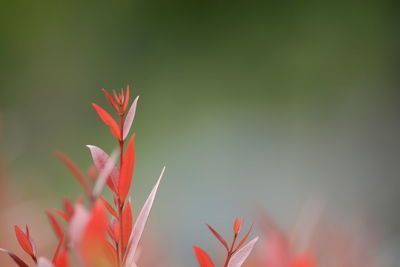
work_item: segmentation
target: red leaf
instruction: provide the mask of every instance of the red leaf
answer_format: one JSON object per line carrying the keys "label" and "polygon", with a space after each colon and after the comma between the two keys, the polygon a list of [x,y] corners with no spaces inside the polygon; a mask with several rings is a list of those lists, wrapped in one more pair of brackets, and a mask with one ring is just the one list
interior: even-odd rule
{"label": "red leaf", "polygon": [[53,256],[53,263],[56,262],[59,257],[59,252],[64,241],[64,238],[61,238],[61,240],[60,238],[55,252]]}
{"label": "red leaf", "polygon": [[85,193],[89,196],[90,194],[89,186],[82,172],[70,158],[61,152],[57,151],[54,152],[54,153],[57,158],[67,167],[74,176],[78,182],[81,186]]}
{"label": "red leaf", "polygon": [[124,114],[126,110],[129,102],[130,94],[130,90],[129,86],[127,86],[125,95],[124,100],[124,104],[123,108]]}
{"label": "red leaf", "polygon": [[64,249],[60,256],[56,261],[54,264],[55,264],[55,267],[67,267],[69,266],[68,259],[68,253],[67,249]]}
{"label": "red leaf", "polygon": [[210,225],[206,224],[210,231],[216,236],[219,241],[223,244],[227,251],[229,251],[229,249],[228,245],[226,241],[217,231],[213,229]]}
{"label": "red leaf", "polygon": [[82,258],[84,262],[84,266],[88,267],[107,266],[116,266],[114,257],[110,253],[106,238],[108,224],[102,204],[97,202],[92,210],[89,220],[86,225],[80,244]]}
{"label": "red leaf", "polygon": [[291,266],[294,267],[314,267],[316,266],[315,259],[314,255],[311,253],[304,253],[296,258],[293,262]]}
{"label": "red leaf", "polygon": [[62,217],[63,217],[66,222],[68,222],[70,218],[67,216],[67,214],[57,209],[53,209],[54,212],[58,214]]}
{"label": "red leaf", "polygon": [[105,241],[105,246],[104,253],[107,258],[111,260],[109,261],[113,264],[110,266],[117,266],[118,259],[117,252],[113,245],[110,242],[106,241]]}
{"label": "red leaf", "polygon": [[128,145],[127,150],[123,159],[120,176],[118,188],[120,200],[123,204],[129,192],[132,180],[132,177],[134,170],[135,151],[134,140],[135,136],[133,135]]}
{"label": "red leaf", "polygon": [[25,262],[16,255],[10,251],[0,248],[0,251],[9,255],[19,267],[29,267]]}
{"label": "red leaf", "polygon": [[254,224],[253,222],[250,228],[246,234],[239,243],[236,247],[234,251],[237,251],[244,243],[246,241],[252,230]]}
{"label": "red leaf", "polygon": [[200,267],[213,267],[215,266],[211,259],[205,251],[200,248],[196,246],[193,246],[194,251],[198,262]]}
{"label": "red leaf", "polygon": [[27,235],[17,226],[15,226],[15,231],[17,239],[22,249],[32,257],[34,257],[33,247]]}
{"label": "red leaf", "polygon": [[116,218],[118,218],[118,216],[116,212],[112,206],[102,197],[100,197],[100,199],[102,202],[104,206],[111,214],[113,216]]}
{"label": "red leaf", "polygon": [[128,244],[132,230],[132,215],[131,204],[129,200],[126,206],[124,207],[122,215],[122,227],[123,233],[122,233],[123,241],[123,245],[122,247],[124,252]]}
{"label": "red leaf", "polygon": [[59,240],[64,238],[64,231],[61,225],[55,216],[50,211],[46,211],[46,213],[55,233],[59,239]]}
{"label": "red leaf", "polygon": [[234,228],[233,226],[234,234],[237,235],[239,233],[243,224],[244,219],[243,218],[243,217],[239,218],[236,218],[234,222]]}
{"label": "red leaf", "polygon": [[120,128],[118,124],[116,122],[111,115],[102,108],[101,107],[94,103],[92,103],[92,105],[96,111],[103,122],[110,127],[110,130],[113,135],[119,140],[121,139],[120,136]]}
{"label": "red leaf", "polygon": [[102,90],[105,95],[107,99],[117,112],[119,112],[119,109],[115,102],[113,98],[106,90],[102,89]]}
{"label": "red leaf", "polygon": [[119,243],[120,236],[119,234],[120,230],[119,227],[119,223],[116,218],[112,218],[108,225],[108,229],[107,227],[108,233],[111,238],[115,243]]}

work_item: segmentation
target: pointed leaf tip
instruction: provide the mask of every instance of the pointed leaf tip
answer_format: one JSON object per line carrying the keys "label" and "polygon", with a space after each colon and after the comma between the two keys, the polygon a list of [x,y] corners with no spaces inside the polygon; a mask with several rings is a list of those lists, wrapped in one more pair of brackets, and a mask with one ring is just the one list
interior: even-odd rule
{"label": "pointed leaf tip", "polygon": [[132,180],[132,176],[134,171],[135,157],[135,136],[132,136],[130,140],[128,145],[127,150],[123,159],[118,187],[119,197],[120,195],[121,201],[123,204],[129,192]]}
{"label": "pointed leaf tip", "polygon": [[29,267],[25,262],[12,252],[5,249],[0,248],[0,252],[2,252],[9,255],[16,264],[20,267]]}
{"label": "pointed leaf tip", "polygon": [[207,223],[206,225],[209,229],[214,235],[223,245],[226,249],[228,251],[229,251],[229,247],[225,239],[214,229],[209,225]]}
{"label": "pointed leaf tip", "polygon": [[124,266],[129,267],[133,266],[135,261],[135,255],[137,250],[138,244],[140,240],[151,209],[159,186],[166,168],[164,166],[160,175],[155,185],[143,206],[136,220],[131,233],[128,245]]}
{"label": "pointed leaf tip", "polygon": [[228,267],[240,267],[244,262],[247,258],[251,252],[255,244],[258,240],[258,237],[257,237],[250,241],[244,246],[235,253],[233,255],[230,260],[228,264]]}
{"label": "pointed leaf tip", "polygon": [[121,139],[120,136],[120,128],[119,126],[111,115],[101,107],[94,103],[92,103],[92,105],[96,111],[100,118],[104,123],[110,127],[110,130],[113,135],[119,140]]}
{"label": "pointed leaf tip", "polygon": [[205,251],[200,248],[196,246],[193,246],[194,251],[198,262],[200,267],[213,267],[215,266],[213,262],[209,256]]}
{"label": "pointed leaf tip", "polygon": [[123,139],[125,140],[128,135],[135,117],[136,109],[137,109],[137,105],[139,98],[139,96],[137,96],[133,102],[126,116],[126,117],[123,129]]}
{"label": "pointed leaf tip", "polygon": [[15,225],[15,231],[17,239],[22,249],[28,254],[32,257],[34,257],[34,250],[32,245],[31,242],[28,237],[19,227]]}

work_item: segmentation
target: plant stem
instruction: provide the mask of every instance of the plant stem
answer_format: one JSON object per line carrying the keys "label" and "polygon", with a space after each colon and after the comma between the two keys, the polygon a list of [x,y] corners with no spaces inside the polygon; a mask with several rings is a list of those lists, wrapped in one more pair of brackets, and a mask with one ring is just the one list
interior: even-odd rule
{"label": "plant stem", "polygon": [[[124,253],[123,239],[124,241],[123,232],[123,211],[124,203],[122,203],[119,196],[118,197],[118,206],[119,226],[120,230],[119,251],[118,250],[119,257],[119,263],[121,267],[123,263]],[[124,114],[120,114],[120,138],[119,142],[120,154],[120,174],[122,170],[123,161],[123,157],[124,143],[123,136],[124,118]]]}
{"label": "plant stem", "polygon": [[224,265],[224,267],[227,267],[231,258],[233,254],[233,249],[237,238],[237,234],[235,234],[233,240],[231,244],[231,246],[228,252]]}

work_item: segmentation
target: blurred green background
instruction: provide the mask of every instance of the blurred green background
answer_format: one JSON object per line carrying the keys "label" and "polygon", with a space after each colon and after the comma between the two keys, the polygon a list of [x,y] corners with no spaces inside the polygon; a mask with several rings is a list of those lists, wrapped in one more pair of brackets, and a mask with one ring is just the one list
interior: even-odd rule
{"label": "blurred green background", "polygon": [[1,149],[8,177],[9,195],[18,195],[21,201],[44,202],[45,209],[60,205],[61,196],[77,196],[79,188],[65,169],[52,155],[53,149],[59,149],[74,158],[83,169],[91,162],[85,144],[95,144],[110,152],[116,144],[91,107],[92,101],[108,108],[100,89],[118,89],[130,84],[141,98],[133,130],[137,133],[137,166],[133,186],[133,196],[138,209],[154,183],[163,165],[168,168],[154,208],[149,229],[154,228],[185,267],[195,264],[190,245],[197,244],[213,248],[214,242],[202,223],[208,222],[228,234],[234,216],[245,216],[251,220],[258,206],[264,207],[285,224],[291,225],[307,199],[316,198],[325,201],[327,211],[341,218],[367,218],[382,230],[384,238],[392,243],[400,237],[400,217],[396,211],[399,200],[399,133],[399,21],[397,1],[180,1],[0,1],[0,76]]}

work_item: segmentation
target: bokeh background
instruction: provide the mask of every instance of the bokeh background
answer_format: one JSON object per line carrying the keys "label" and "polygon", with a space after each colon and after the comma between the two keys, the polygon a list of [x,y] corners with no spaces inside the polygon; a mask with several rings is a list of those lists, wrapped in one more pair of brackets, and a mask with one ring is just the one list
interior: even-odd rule
{"label": "bokeh background", "polygon": [[[266,210],[284,225],[291,226],[309,198],[323,202],[327,213],[342,222],[365,221],[378,232],[385,251],[397,251],[400,234],[399,193],[400,153],[399,88],[399,17],[397,1],[178,1],[0,1],[0,78],[1,151],[6,178],[3,195],[10,203],[0,211],[7,219],[2,228],[12,229],[12,224],[46,220],[44,213],[27,212],[26,207],[39,206],[46,209],[60,206],[62,196],[76,197],[80,191],[68,172],[53,156],[53,150],[60,149],[73,158],[84,169],[90,164],[90,155],[84,145],[95,144],[110,152],[116,145],[90,106],[91,101],[107,106],[100,89],[118,89],[129,84],[140,98],[134,129],[137,135],[137,166],[132,189],[137,212],[164,165],[168,168],[154,207],[147,233],[156,236],[180,266],[194,266],[193,243],[212,249],[219,247],[203,225],[207,221],[224,233],[229,233],[234,216],[245,216],[249,222],[260,207]],[[48,228],[38,224],[31,232],[48,233]]]}

